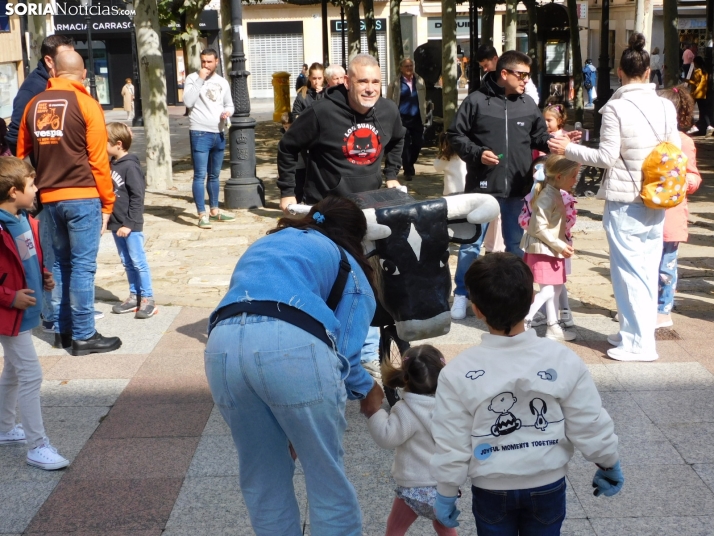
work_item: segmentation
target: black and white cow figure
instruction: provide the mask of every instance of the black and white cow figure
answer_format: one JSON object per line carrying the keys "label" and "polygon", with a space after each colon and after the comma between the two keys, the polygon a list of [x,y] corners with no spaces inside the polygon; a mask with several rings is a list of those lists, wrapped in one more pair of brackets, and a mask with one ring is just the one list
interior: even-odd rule
{"label": "black and white cow figure", "polygon": [[[449,243],[473,243],[481,234],[481,224],[494,220],[499,214],[499,204],[492,196],[485,194],[459,194],[426,201],[416,201],[410,196],[396,189],[381,190],[350,195],[362,208],[367,220],[368,228],[364,243],[366,254],[377,257],[381,268],[380,280],[381,304],[394,321],[399,338],[407,342],[434,337],[448,333],[451,321],[449,299],[451,292],[451,276],[448,263],[449,255]],[[288,208],[294,213],[307,213],[311,208],[303,205],[292,205]]]}
{"label": "black and white cow figure", "polygon": [[[406,341],[418,340],[442,335],[449,332],[451,322],[449,300],[451,293],[451,276],[448,263],[449,255],[449,243],[470,243],[477,240],[481,232],[480,224],[494,220],[499,212],[499,205],[492,196],[484,194],[462,194],[417,202],[413,200],[399,205],[363,209],[368,223],[368,230],[365,245],[368,255],[377,255],[381,269],[381,283],[382,305],[394,320],[399,338]],[[353,196],[358,198],[367,193]],[[378,238],[369,242],[372,237]]]}

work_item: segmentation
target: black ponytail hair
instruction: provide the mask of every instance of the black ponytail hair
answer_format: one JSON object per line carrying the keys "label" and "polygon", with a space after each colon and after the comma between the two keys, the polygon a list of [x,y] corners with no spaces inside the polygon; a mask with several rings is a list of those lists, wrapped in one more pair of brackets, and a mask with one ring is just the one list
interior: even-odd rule
{"label": "black ponytail hair", "polygon": [[438,349],[431,345],[426,344],[408,348],[402,358],[401,366],[397,367],[387,359],[382,362],[381,367],[383,384],[388,387],[394,388],[405,388],[407,392],[423,395],[433,395],[436,391],[439,373],[445,365],[445,360],[443,355]]}

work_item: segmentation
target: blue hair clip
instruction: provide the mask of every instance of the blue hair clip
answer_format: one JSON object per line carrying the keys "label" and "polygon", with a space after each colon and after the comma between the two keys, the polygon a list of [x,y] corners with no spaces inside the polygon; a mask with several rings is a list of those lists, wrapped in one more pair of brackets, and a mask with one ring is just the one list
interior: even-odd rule
{"label": "blue hair clip", "polygon": [[321,224],[324,223],[325,219],[324,215],[323,215],[318,211],[313,214],[313,218],[317,224]]}
{"label": "blue hair clip", "polygon": [[534,181],[539,182],[543,182],[545,179],[544,169],[544,165],[541,163],[534,165],[534,176],[533,174]]}

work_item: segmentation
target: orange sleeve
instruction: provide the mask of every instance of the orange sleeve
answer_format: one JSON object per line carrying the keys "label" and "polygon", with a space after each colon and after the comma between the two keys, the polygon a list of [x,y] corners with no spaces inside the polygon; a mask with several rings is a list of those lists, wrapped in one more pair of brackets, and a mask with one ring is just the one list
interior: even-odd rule
{"label": "orange sleeve", "polygon": [[115,200],[114,188],[111,178],[111,172],[107,150],[107,136],[105,120],[102,108],[95,100],[88,96],[78,95],[79,102],[86,125],[86,139],[88,159],[95,181],[102,207],[102,213],[111,214]]}
{"label": "orange sleeve", "polygon": [[33,153],[34,146],[31,132],[27,129],[27,112],[31,107],[35,99],[33,98],[26,107],[23,113],[19,128],[17,143],[16,156],[21,159],[23,159]]}

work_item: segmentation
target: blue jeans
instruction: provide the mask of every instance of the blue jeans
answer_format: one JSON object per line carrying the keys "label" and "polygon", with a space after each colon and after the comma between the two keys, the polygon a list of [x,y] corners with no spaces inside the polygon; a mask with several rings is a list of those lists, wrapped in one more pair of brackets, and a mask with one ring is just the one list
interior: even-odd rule
{"label": "blue jeans", "polygon": [[[38,214],[40,242],[43,255],[43,260],[44,268],[52,272],[54,268],[55,257],[52,244],[54,233],[54,222],[46,207]],[[57,285],[53,291],[43,290],[43,300],[42,317],[44,321],[56,323],[56,310],[58,309],[61,295],[59,287]],[[57,276],[53,274],[53,277],[57,280]]]}
{"label": "blue jeans", "polygon": [[625,203],[606,201],[603,217],[603,225],[606,231],[610,252],[610,265],[612,286],[620,319],[621,348],[628,352],[635,353],[656,352],[655,335],[659,271],[663,248],[663,227],[665,211],[660,209],[651,209],[640,203]]}
{"label": "blue jeans", "polygon": [[219,204],[219,177],[225,153],[225,133],[218,133],[190,130],[190,141],[194,172],[192,191],[197,210],[199,214],[206,212],[205,204],[204,181],[208,175],[207,187],[210,209],[217,209]]}
{"label": "blue jeans", "polygon": [[121,237],[117,236],[116,231],[112,233],[122,263],[125,269],[129,283],[130,293],[137,295],[139,299],[144,298],[152,298],[153,294],[150,270],[146,258],[144,247],[145,238],[142,232],[137,232],[133,231],[126,237]]}
{"label": "blue jeans", "polygon": [[558,536],[566,513],[566,482],[563,478],[553,483],[535,488],[503,491],[482,489],[472,486],[472,510],[475,517],[478,536]]}
{"label": "blue jeans", "polygon": [[61,298],[57,312],[57,332],[72,335],[73,340],[85,340],[95,334],[94,317],[94,281],[96,270],[102,219],[100,199],[95,198],[61,201],[45,205],[54,223],[53,248],[55,257],[54,274]]}
{"label": "blue jeans", "polygon": [[[507,252],[513,253],[522,258],[523,254],[520,244],[523,234],[523,230],[518,223],[518,217],[524,204],[522,198],[496,198],[499,204],[501,217],[503,238]],[[478,240],[471,244],[464,244],[460,248],[455,277],[455,295],[467,296],[467,291],[464,282],[465,274],[473,262],[477,259],[488,228],[488,224],[482,224],[482,233]]]}
{"label": "blue jeans", "polygon": [[592,96],[592,92],[593,88],[591,86],[591,88],[586,90],[588,98],[588,104],[591,105],[593,104]]}
{"label": "blue jeans", "polygon": [[360,362],[364,363],[374,361],[379,359],[380,329],[377,327],[370,326],[368,330],[367,336],[361,351]]}
{"label": "blue jeans", "polygon": [[345,415],[346,393],[344,381],[349,371],[349,363],[317,338],[286,322],[265,316],[243,314],[222,321],[210,332],[205,354],[205,370],[214,401],[230,428],[238,453],[240,485],[256,536],[301,536],[300,511],[293,486],[294,464],[287,445],[292,444],[304,470],[308,498],[311,533],[317,536],[358,536],[362,534],[362,518],[355,490],[345,475],[342,444],[346,423]]}
{"label": "blue jeans", "polygon": [[456,270],[454,278],[455,288],[454,295],[467,296],[468,294],[464,281],[465,275],[473,262],[479,257],[480,251],[488,229],[489,223],[481,224],[481,235],[474,243],[461,245],[459,251]]}
{"label": "blue jeans", "polygon": [[661,261],[659,269],[658,308],[658,313],[663,314],[667,314],[671,313],[674,303],[674,296],[676,289],[678,277],[677,264],[678,248],[679,242],[664,242]]}

